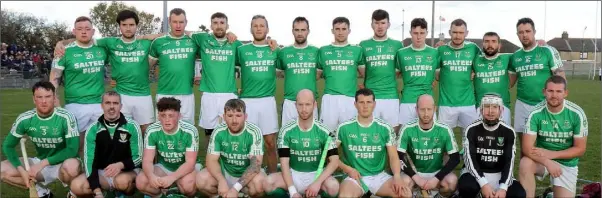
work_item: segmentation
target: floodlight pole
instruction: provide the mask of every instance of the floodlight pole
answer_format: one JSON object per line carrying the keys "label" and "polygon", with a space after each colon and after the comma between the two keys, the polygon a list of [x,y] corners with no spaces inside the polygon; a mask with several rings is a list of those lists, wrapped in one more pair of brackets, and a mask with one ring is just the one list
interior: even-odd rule
{"label": "floodlight pole", "polygon": [[434,27],[435,15],[434,11],[435,13],[435,1],[432,1],[432,18],[431,27],[432,25],[431,30],[431,46],[434,47]]}
{"label": "floodlight pole", "polygon": [[168,24],[167,7],[167,1],[163,1],[163,16],[162,31],[163,33],[167,33],[168,31]]}

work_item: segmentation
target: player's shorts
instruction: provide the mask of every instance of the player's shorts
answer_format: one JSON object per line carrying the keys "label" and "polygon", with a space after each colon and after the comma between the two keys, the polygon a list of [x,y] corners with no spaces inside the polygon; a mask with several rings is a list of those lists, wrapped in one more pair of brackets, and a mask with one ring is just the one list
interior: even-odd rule
{"label": "player's shorts", "polygon": [[214,93],[204,92],[201,98],[199,121],[198,125],[202,128],[207,129],[215,129],[218,125],[222,123],[223,119],[224,108],[225,104],[228,100],[238,98],[234,93]]}
{"label": "player's shorts", "polygon": [[[416,113],[416,103],[403,103],[399,104],[399,124],[404,125],[408,123],[417,119],[418,119],[418,115]],[[437,115],[438,114],[434,113],[433,117],[433,121],[437,119]]]}
{"label": "player's shorts", "polygon": [[[367,186],[369,191],[373,193],[371,194],[376,194],[378,191],[382,186],[388,179],[392,178],[393,177],[385,172],[383,172],[379,173],[379,174],[371,176],[362,176],[361,179],[366,186]],[[360,184],[354,179],[350,177],[348,177],[343,180],[347,180],[352,182],[362,189],[363,194],[367,193],[366,189],[363,188],[362,184]]]}
{"label": "player's shorts", "polygon": [[292,178],[293,179],[293,183],[298,192],[302,193],[303,195],[308,186],[312,184],[314,180],[315,176],[317,172],[316,171],[310,172],[301,172],[290,169]]}
{"label": "player's shorts", "polygon": [[[295,101],[287,100],[289,99],[284,99],[282,108],[282,112],[281,125],[283,125],[283,126],[287,123],[298,118],[298,113],[296,107]],[[314,119],[318,119],[318,114],[317,105],[314,109],[313,114]]]}
{"label": "player's shorts", "polygon": [[[37,182],[37,184],[40,184],[46,186],[51,183],[57,180],[61,182],[64,187],[68,186],[69,185],[60,180],[59,176],[60,170],[62,163],[61,164],[51,165],[49,165],[43,168],[40,172],[45,180],[42,182]],[[29,158],[30,165],[39,164],[42,160],[36,157],[32,157],[34,158]]]}
{"label": "player's shorts", "polygon": [[[182,116],[181,120],[183,120],[189,122],[190,124],[194,124],[195,104],[194,99],[194,94],[184,95],[167,95],[157,94],[156,99],[158,102],[161,98],[166,97],[173,97],[179,100],[180,100],[181,106],[180,112]],[[158,109],[157,111],[157,123],[158,121]]]}
{"label": "player's shorts", "polygon": [[[98,172],[99,177],[101,177],[105,179],[109,185],[109,190],[111,190],[115,189],[114,180],[114,178],[112,177],[106,177],[104,173],[105,171],[101,169],[99,169]],[[139,174],[141,170],[140,168],[135,168],[133,171],[137,174]]]}
{"label": "player's shorts", "polygon": [[354,105],[355,99],[351,97],[343,95],[337,95],[323,94],[320,112],[320,118],[321,122],[327,126],[330,131],[335,131],[339,124],[353,118],[357,115],[357,110]]}
{"label": "player's shorts", "polygon": [[[503,112],[500,118],[500,120],[504,121],[506,124],[510,125],[511,123],[511,113],[509,108],[505,106],[503,106]],[[479,108],[478,106],[477,111],[479,118],[482,118],[482,115],[480,107]]]}
{"label": "player's shorts", "polygon": [[276,103],[275,98],[272,96],[268,97],[258,98],[245,98],[241,99],[246,103],[247,120],[252,123],[258,126],[264,135],[274,134],[278,132],[278,123],[277,116],[278,118]]}
{"label": "player's shorts", "polygon": [[[493,189],[495,190],[499,188],[499,182],[501,178],[502,175],[501,172],[499,173],[483,173],[488,182],[489,186],[490,184],[492,188]],[[465,174],[469,174],[472,178],[473,177],[468,171],[466,168],[463,168],[460,173],[460,177],[461,176]]]}
{"label": "player's shorts", "polygon": [[525,103],[519,100],[516,100],[515,106],[514,119],[514,128],[517,133],[520,132],[525,132],[525,125],[529,115],[535,108],[535,106],[532,106]]}
{"label": "player's shorts", "polygon": [[132,96],[121,94],[122,107],[121,112],[127,117],[131,118],[141,125],[149,124],[155,122],[156,118],[155,117],[155,110],[152,98],[150,95],[146,96]]}
{"label": "player's shorts", "polygon": [[65,109],[70,112],[74,115],[77,121],[78,127],[78,132],[85,132],[89,126],[98,121],[98,118],[104,113],[100,103],[96,104],[85,104],[71,103],[65,105]]}
{"label": "player's shorts", "polygon": [[[554,178],[550,176],[550,180],[552,185],[562,187],[572,192],[572,193],[576,193],[576,188],[578,176],[578,166],[572,167],[568,167],[561,164],[557,163],[560,167],[562,171],[562,173],[558,178]],[[545,177],[549,175],[548,169],[544,166],[545,170],[543,174],[544,175],[536,175],[538,180],[542,181]],[[539,164],[537,165],[542,166],[544,165]]]}
{"label": "player's shorts", "polygon": [[479,117],[475,106],[464,106],[458,107],[440,106],[438,113],[438,120],[448,125],[452,129],[456,127],[460,127],[464,129],[475,121],[479,119]]}
{"label": "player's shorts", "polygon": [[[170,175],[175,171],[171,171],[169,170],[161,164],[159,163],[155,164],[154,163],[154,168],[158,168],[165,172],[167,176],[168,175]],[[196,163],[194,169],[194,171],[199,171],[203,168],[201,164],[200,163]]]}
{"label": "player's shorts", "polygon": [[373,113],[374,117],[383,119],[384,120],[390,125],[393,127],[398,125],[399,115],[399,99],[376,99],[375,107]]}

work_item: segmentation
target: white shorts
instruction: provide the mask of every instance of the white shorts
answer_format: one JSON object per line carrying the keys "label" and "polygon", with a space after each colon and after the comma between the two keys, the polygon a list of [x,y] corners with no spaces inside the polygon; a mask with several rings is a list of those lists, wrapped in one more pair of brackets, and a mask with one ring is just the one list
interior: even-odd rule
{"label": "white shorts", "polygon": [[[497,190],[499,187],[499,182],[501,178],[502,174],[500,173],[483,173],[488,182],[489,185],[491,185],[492,189]],[[470,174],[466,168],[463,168],[461,171],[460,176],[461,176],[465,174]],[[475,178],[475,179],[477,182],[479,181]],[[472,175],[469,176],[473,177]]]}
{"label": "white shorts", "polygon": [[201,97],[201,101],[199,117],[199,124],[198,122],[199,127],[206,129],[212,129],[216,128],[220,124],[221,124],[223,120],[224,106],[228,100],[238,98],[235,94],[231,93],[214,93],[204,92]]}
{"label": "white shorts", "polygon": [[[166,175],[171,175],[173,172],[169,170],[161,164],[159,163],[155,164],[154,165],[155,168],[159,168],[160,169],[166,173]],[[203,168],[201,164],[200,163],[196,163],[194,169],[194,171],[199,171]]]}
{"label": "white shorts", "polygon": [[[68,184],[66,184],[62,181],[60,181],[59,175],[60,171],[61,164],[51,165],[49,165],[43,168],[40,172],[45,180],[42,182],[37,182],[37,184],[42,184],[40,185],[47,186],[51,183],[57,180],[61,182],[63,186],[67,188]],[[29,158],[30,166],[31,166],[35,164],[39,164],[42,160],[36,157],[32,157],[34,158]]]}
{"label": "white shorts", "polygon": [[70,112],[74,115],[77,121],[78,127],[78,132],[85,132],[89,126],[98,121],[98,118],[104,113],[100,103],[96,104],[84,104],[72,103],[65,105],[65,109]]}
{"label": "white shorts", "polygon": [[475,106],[450,107],[446,106],[439,107],[438,115],[440,122],[447,124],[452,130],[456,127],[460,127],[464,129],[475,121],[479,119],[479,117]]}
{"label": "white shorts", "polygon": [[122,107],[121,112],[127,117],[131,118],[141,125],[149,124],[155,122],[156,118],[155,117],[155,110],[152,98],[150,95],[146,96],[130,96],[121,94]]}
{"label": "white shorts", "polygon": [[529,115],[535,108],[535,106],[532,106],[525,103],[519,100],[516,100],[515,106],[514,119],[514,128],[517,133],[521,133],[525,131],[525,125]]}
{"label": "white shorts", "polygon": [[[379,174],[371,176],[362,176],[361,179],[366,186],[367,186],[369,191],[373,193],[371,194],[376,194],[381,187],[388,179],[392,178],[392,176],[384,172],[379,173]],[[367,193],[361,184],[360,184],[354,179],[350,177],[348,177],[343,180],[346,180],[351,181],[359,186],[362,190],[363,194]]]}
{"label": "white shorts", "polygon": [[388,123],[393,127],[399,125],[399,99],[376,99],[376,104],[374,109],[373,114],[375,118],[380,118],[384,120]]}
{"label": "white shorts", "polygon": [[310,172],[301,172],[290,169],[292,178],[293,179],[293,183],[298,192],[303,195],[308,186],[312,184],[314,180],[316,173],[316,171]]}
{"label": "white shorts", "polygon": [[272,96],[268,97],[258,98],[242,98],[246,105],[247,120],[252,123],[258,126],[264,135],[274,134],[278,132],[277,108],[275,98]]}
{"label": "white shorts", "polygon": [[[183,120],[188,122],[191,124],[195,123],[194,122],[195,106],[194,98],[194,94],[184,95],[167,95],[157,94],[156,99],[157,103],[161,98],[166,97],[173,97],[176,99],[180,100],[181,104],[181,107],[180,112],[182,116],[181,120]],[[158,108],[157,111],[157,120],[156,120],[158,123]]]}
{"label": "white shorts", "polygon": [[[104,173],[104,170],[100,169],[99,168],[98,173],[99,177],[101,177],[105,179],[109,185],[109,190],[113,190],[115,187],[114,182],[114,178],[112,177],[106,177]],[[135,168],[133,171],[137,174],[139,174],[141,170],[140,168]]]}
{"label": "white shorts", "polygon": [[[287,123],[298,118],[298,114],[295,101],[287,100],[289,99],[284,99],[282,107],[282,111],[281,124],[283,126]],[[314,109],[313,114],[314,119],[318,119],[318,114],[317,105]]]}
{"label": "white shorts", "polygon": [[[403,103],[399,104],[399,124],[404,125],[408,123],[417,119],[418,119],[418,117],[416,113],[416,103]],[[435,120],[437,119],[437,115],[435,112],[433,115],[433,120]]]}
{"label": "white shorts", "polygon": [[[509,108],[505,106],[503,106],[503,111],[501,116],[500,119],[501,120],[507,124],[510,125],[511,123],[511,113]],[[480,107],[479,108],[478,106],[477,111],[479,118],[482,118],[482,115]]]}
{"label": "white shorts", "polygon": [[[552,185],[562,187],[572,192],[573,193],[577,193],[576,188],[578,177],[578,166],[574,167],[568,167],[561,164],[557,163],[560,167],[562,171],[562,173],[558,178],[554,178],[550,176],[550,181]],[[545,170],[543,175],[536,175],[538,180],[542,181],[549,174],[548,170],[547,170],[544,165]],[[539,166],[544,166],[540,164],[539,164]]]}
{"label": "white shorts", "polygon": [[327,126],[330,131],[335,131],[339,124],[353,118],[357,115],[357,110],[354,105],[355,101],[354,97],[352,97],[341,95],[337,95],[323,94],[320,112],[320,118],[321,122]]}

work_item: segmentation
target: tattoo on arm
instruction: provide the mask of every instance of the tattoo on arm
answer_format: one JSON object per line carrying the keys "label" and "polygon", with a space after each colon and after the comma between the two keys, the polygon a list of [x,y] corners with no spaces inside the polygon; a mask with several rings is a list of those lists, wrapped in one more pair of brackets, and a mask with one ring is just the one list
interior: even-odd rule
{"label": "tattoo on arm", "polygon": [[51,69],[51,73],[54,73],[54,78],[50,79],[51,83],[53,83],[57,89],[60,84],[63,73],[63,70],[58,69],[54,68],[53,68]]}
{"label": "tattoo on arm", "polygon": [[251,180],[254,176],[260,172],[260,166],[261,164],[257,156],[251,156],[250,160],[250,164],[245,171],[238,181],[242,186],[246,186]]}

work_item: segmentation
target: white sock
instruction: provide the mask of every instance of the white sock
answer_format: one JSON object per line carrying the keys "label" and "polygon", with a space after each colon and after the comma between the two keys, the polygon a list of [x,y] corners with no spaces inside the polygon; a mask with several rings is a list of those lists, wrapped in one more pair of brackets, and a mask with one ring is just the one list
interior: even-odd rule
{"label": "white sock", "polygon": [[50,193],[50,190],[47,188],[37,183],[36,185],[35,183],[35,187],[37,191],[38,197],[42,197]]}

